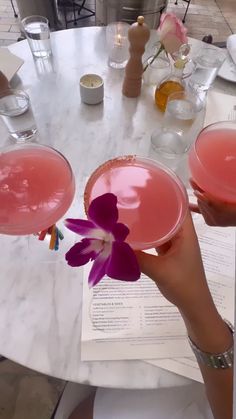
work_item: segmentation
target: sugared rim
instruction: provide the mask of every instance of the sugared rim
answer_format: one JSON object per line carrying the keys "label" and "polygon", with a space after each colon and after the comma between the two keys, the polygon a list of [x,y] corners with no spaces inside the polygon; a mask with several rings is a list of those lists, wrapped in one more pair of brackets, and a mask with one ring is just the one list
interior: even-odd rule
{"label": "sugared rim", "polygon": [[127,155],[123,156],[120,156],[106,161],[102,164],[92,173],[87,182],[85,187],[84,194],[84,208],[86,215],[88,215],[89,199],[93,184],[93,179],[99,177],[100,173],[102,174],[104,167],[109,166],[113,164],[113,162],[119,162],[121,167],[124,162],[132,163],[133,162],[142,162],[150,166],[151,165],[162,170],[170,176],[172,180],[178,185],[179,191],[183,198],[182,203],[180,209],[180,213],[175,225],[171,231],[160,239],[159,240],[147,243],[132,243],[132,247],[135,249],[141,249],[143,250],[157,247],[165,243],[173,237],[177,233],[186,217],[188,208],[188,197],[186,189],[182,182],[176,174],[171,170],[159,162],[149,158],[133,155]]}

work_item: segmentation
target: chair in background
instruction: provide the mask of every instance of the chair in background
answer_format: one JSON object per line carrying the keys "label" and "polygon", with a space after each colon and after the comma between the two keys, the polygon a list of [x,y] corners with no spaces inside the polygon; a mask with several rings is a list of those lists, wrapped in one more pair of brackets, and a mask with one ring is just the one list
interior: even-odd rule
{"label": "chair in background", "polygon": [[18,15],[15,8],[13,1],[14,0],[9,0],[11,1],[11,5],[14,13],[14,17],[17,18],[18,16]]}
{"label": "chair in background", "polygon": [[202,39],[203,42],[214,45],[220,48],[226,48],[226,41],[217,42],[213,42],[213,37],[210,33],[209,35],[205,35]]}
{"label": "chair in background", "polygon": [[[68,24],[72,23],[76,26],[78,21],[84,19],[94,16],[95,16],[95,11],[92,10],[85,6],[86,0],[58,0],[58,8],[61,8],[63,12],[66,28],[68,27]],[[72,12],[73,14],[73,19],[69,19],[67,18],[68,12]],[[81,14],[82,10],[83,11],[87,12],[85,14]]]}
{"label": "chair in background", "polygon": [[[187,5],[184,16],[182,20],[183,23],[185,23],[186,17],[188,11],[189,5],[190,7],[191,0],[182,0],[184,1],[188,4]],[[175,3],[176,6],[178,4],[178,0],[176,0]]]}

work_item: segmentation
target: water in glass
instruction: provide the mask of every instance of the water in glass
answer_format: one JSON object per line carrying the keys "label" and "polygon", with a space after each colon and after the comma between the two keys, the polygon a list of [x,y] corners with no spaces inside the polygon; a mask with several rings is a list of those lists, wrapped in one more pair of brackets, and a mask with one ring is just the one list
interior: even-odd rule
{"label": "water in glass", "polygon": [[30,22],[25,25],[24,29],[33,55],[38,58],[44,58],[48,57],[51,53],[50,34],[48,26],[48,24],[44,22],[40,22],[34,21],[36,22]]}
{"label": "water in glass", "polygon": [[7,91],[5,95],[3,93],[0,98],[0,113],[5,124],[12,138],[19,143],[20,142],[24,142],[30,140],[37,133],[37,128],[35,122],[28,95],[22,91]]}

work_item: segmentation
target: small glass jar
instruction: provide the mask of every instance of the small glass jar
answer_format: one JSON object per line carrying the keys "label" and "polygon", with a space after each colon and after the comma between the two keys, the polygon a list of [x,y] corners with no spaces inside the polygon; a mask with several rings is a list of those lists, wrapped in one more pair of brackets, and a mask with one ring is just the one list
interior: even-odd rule
{"label": "small glass jar", "polygon": [[127,63],[129,56],[129,51],[128,30],[130,25],[126,23],[122,22],[114,22],[107,25],[106,32],[106,37],[108,52],[108,65],[113,68],[117,69],[121,69],[125,67]]}

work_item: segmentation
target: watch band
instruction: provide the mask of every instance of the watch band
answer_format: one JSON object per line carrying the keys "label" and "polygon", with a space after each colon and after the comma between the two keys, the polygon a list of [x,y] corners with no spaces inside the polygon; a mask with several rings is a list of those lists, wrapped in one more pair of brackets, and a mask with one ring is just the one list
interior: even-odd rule
{"label": "watch band", "polygon": [[[226,351],[222,353],[214,354],[206,352],[203,351],[199,349],[191,339],[192,338],[188,337],[189,343],[195,355],[198,362],[207,366],[211,368],[218,369],[223,369],[232,368],[233,364],[234,356],[234,345],[233,345]],[[234,335],[234,328],[232,324],[227,320],[224,319],[225,322],[233,335]]]}

